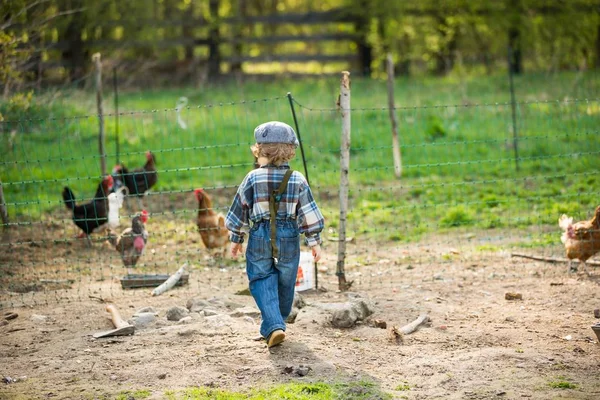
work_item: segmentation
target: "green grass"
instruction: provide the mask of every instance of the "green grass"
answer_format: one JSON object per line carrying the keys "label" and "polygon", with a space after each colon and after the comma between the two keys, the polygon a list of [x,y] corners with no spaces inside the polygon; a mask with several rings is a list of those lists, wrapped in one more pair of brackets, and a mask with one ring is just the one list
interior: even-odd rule
{"label": "green grass", "polygon": [[566,378],[562,376],[558,376],[556,380],[548,382],[548,386],[552,388],[561,389],[576,389],[577,385],[573,383],[568,381],[567,378]]}
{"label": "green grass", "polygon": [[192,400],[309,400],[330,400],[335,399],[344,400],[348,399],[357,400],[382,400],[391,399],[391,396],[382,392],[372,383],[364,381],[359,381],[347,384],[305,383],[289,383],[277,385],[266,389],[257,389],[246,392],[233,392],[225,390],[202,387],[188,388],[183,390],[169,391],[166,394],[166,398],[170,400],[177,400],[181,399]]}
{"label": "green grass", "polygon": [[115,400],[140,400],[145,399],[151,396],[151,392],[148,390],[143,389],[143,390],[128,391],[123,391],[116,396]]}
{"label": "green grass", "polygon": [[[515,78],[518,104],[518,143],[519,167],[516,171],[508,81],[504,75],[472,78],[454,75],[447,78],[399,79],[395,89],[403,163],[403,177],[399,180],[394,177],[385,81],[354,79],[352,85],[352,142],[349,235],[368,235],[394,241],[417,241],[424,233],[474,229],[502,229],[554,225],[562,212],[578,218],[589,217],[597,203],[600,180],[596,170],[600,141],[598,133],[600,106],[596,99],[600,83],[596,72],[555,74],[530,74]],[[119,126],[121,161],[134,168],[143,164],[146,149],[155,151],[160,174],[157,191],[187,192],[196,187],[217,188],[237,185],[253,163],[249,148],[254,127],[265,120],[277,119],[293,123],[286,93],[290,91],[301,105],[296,107],[312,187],[326,212],[329,227],[336,228],[341,120],[334,104],[339,90],[339,79],[294,81],[250,82],[243,85],[226,84],[212,87],[125,91],[121,92]],[[61,187],[70,185],[78,198],[90,198],[100,178],[97,136],[98,125],[92,92],[64,91],[57,94],[38,94],[28,110],[11,110],[5,103],[2,123],[0,173],[10,214],[22,221],[30,221],[61,206]],[[115,116],[105,117],[108,169],[116,162]],[[180,113],[189,129],[179,127],[174,109],[180,95],[189,97],[188,107]],[[112,98],[107,92],[105,111],[112,112]],[[291,167],[303,170],[299,156]],[[537,245],[546,245],[554,242],[542,239]],[[223,200],[217,207],[228,207]],[[89,117],[69,118],[80,114]]]}

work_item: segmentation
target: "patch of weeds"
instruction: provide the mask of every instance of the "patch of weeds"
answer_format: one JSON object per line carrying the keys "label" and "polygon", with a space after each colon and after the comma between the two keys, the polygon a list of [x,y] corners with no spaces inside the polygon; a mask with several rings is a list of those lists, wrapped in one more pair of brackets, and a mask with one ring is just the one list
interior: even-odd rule
{"label": "patch of weeds", "polygon": [[469,210],[465,207],[461,205],[449,209],[446,214],[441,219],[439,224],[443,227],[457,227],[471,225],[473,222],[473,217]]}
{"label": "patch of weeds", "polygon": [[552,388],[561,389],[576,389],[577,385],[568,381],[564,376],[560,376],[555,381],[551,381],[547,384]]}
{"label": "patch of weeds", "polygon": [[399,391],[407,391],[411,390],[410,386],[407,381],[403,381],[402,383],[397,386],[396,387],[394,390]]}
{"label": "patch of weeds", "polygon": [[481,245],[476,247],[476,251],[485,252],[497,252],[502,250],[499,246],[487,245]]}
{"label": "patch of weeds", "polygon": [[373,382],[361,381],[344,384],[339,384],[335,386],[336,399],[343,399],[384,400],[393,398],[388,394],[382,392]]}
{"label": "patch of weeds", "polygon": [[409,191],[410,195],[410,196],[415,199],[417,199],[421,197],[425,192],[426,191],[422,188],[415,188]]}
{"label": "patch of weeds", "polygon": [[505,226],[505,224],[504,220],[500,217],[496,215],[492,215],[488,218],[481,221],[481,226],[484,228],[489,229],[500,228]]}
{"label": "patch of weeds", "polygon": [[518,348],[514,351],[516,351],[516,353],[524,353],[524,350],[520,348]]}
{"label": "patch of weeds", "polygon": [[391,241],[401,241],[403,240],[403,236],[399,231],[388,236],[388,239]]}
{"label": "patch of weeds", "polygon": [[181,399],[192,400],[276,400],[284,399],[295,400],[320,400],[341,399],[386,400],[391,399],[391,396],[382,392],[372,383],[363,381],[341,384],[312,383],[289,383],[277,385],[269,388],[252,390],[245,393],[233,392],[225,390],[203,387],[188,388],[183,390],[170,390],[165,392],[165,397],[170,400],[177,400]]}
{"label": "patch of weeds", "polygon": [[123,391],[118,394],[116,398],[116,400],[133,400],[144,399],[149,398],[151,394],[149,390],[148,390],[142,389],[144,390],[128,391]]}
{"label": "patch of weeds", "polygon": [[549,246],[554,245],[560,243],[560,236],[559,232],[555,232],[557,233],[552,233],[542,234],[534,238],[530,241],[526,242],[520,242],[513,244],[517,247],[522,248],[533,248]]}
{"label": "patch of weeds", "polygon": [[439,139],[446,137],[447,133],[442,120],[434,115],[429,118],[426,134],[427,139],[432,142]]}
{"label": "patch of weeds", "polygon": [[488,208],[494,208],[499,206],[500,202],[495,194],[489,194],[485,196],[484,195],[483,201]]}

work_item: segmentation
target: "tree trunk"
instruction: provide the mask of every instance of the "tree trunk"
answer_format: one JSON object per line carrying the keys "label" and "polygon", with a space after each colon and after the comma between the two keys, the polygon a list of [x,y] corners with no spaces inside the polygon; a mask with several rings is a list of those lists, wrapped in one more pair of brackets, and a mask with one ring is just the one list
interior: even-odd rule
{"label": "tree trunk", "polygon": [[[246,26],[245,19],[247,12],[247,0],[237,0],[237,14],[238,22],[234,26],[234,39],[236,40],[233,46],[233,53],[234,57],[242,57],[243,53],[243,47],[242,43],[244,28]],[[234,61],[229,68],[231,72],[236,75],[242,73],[242,65],[241,61]]]}
{"label": "tree trunk", "polygon": [[441,37],[442,46],[438,53],[435,55],[436,60],[435,73],[438,75],[444,75],[450,72],[454,65],[457,46],[457,35],[454,33],[448,33],[448,24],[444,15],[438,14],[436,16],[437,26],[437,30]]}
{"label": "tree trunk", "polygon": [[600,22],[597,27],[596,49],[596,68],[600,68]]}
{"label": "tree trunk", "polygon": [[219,0],[210,0],[209,4],[210,16],[209,45],[208,74],[210,79],[217,78],[220,74],[220,69],[221,57],[219,49],[220,36],[219,25],[219,17],[218,13],[219,9]]}
{"label": "tree trunk", "polygon": [[[77,14],[72,17],[64,33],[64,40],[68,43],[68,47],[62,53],[62,60],[66,63],[69,73],[69,80],[72,82],[79,80],[85,75],[85,65],[88,65],[89,53],[82,38],[82,34],[86,24],[85,17],[81,14]],[[82,0],[73,0],[70,6],[74,9],[83,8]],[[80,81],[80,86],[84,83]]]}
{"label": "tree trunk", "polygon": [[371,18],[367,10],[371,9],[367,0],[361,0],[359,4],[359,8],[356,14],[354,26],[355,26],[355,30],[358,35],[357,43],[357,53],[359,61],[359,70],[363,76],[368,77],[371,75],[371,66],[373,59],[373,50],[371,45],[368,40],[369,26]]}
{"label": "tree trunk", "polygon": [[192,62],[194,55],[194,47],[193,43],[194,37],[194,23],[193,25],[194,17],[194,1],[192,1],[189,6],[189,9],[185,10],[183,16],[183,27],[182,31],[184,39],[186,40],[185,51],[185,61]]}

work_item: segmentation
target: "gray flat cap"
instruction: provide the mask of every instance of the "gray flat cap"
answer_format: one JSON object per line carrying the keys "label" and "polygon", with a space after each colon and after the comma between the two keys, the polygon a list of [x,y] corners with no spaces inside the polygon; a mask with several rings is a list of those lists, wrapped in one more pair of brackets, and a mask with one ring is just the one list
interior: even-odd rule
{"label": "gray flat cap", "polygon": [[257,144],[268,143],[280,143],[291,144],[298,148],[299,143],[293,128],[287,124],[277,121],[270,121],[257,126],[254,132],[255,139]]}

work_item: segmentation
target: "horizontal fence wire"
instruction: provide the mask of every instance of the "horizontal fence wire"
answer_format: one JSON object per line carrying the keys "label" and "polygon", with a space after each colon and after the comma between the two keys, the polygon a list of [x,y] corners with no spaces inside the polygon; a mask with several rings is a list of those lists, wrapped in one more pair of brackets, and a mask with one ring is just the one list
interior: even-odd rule
{"label": "horizontal fence wire", "polygon": [[[359,107],[351,109],[352,121],[347,276],[357,288],[400,288],[407,283],[405,270],[429,267],[432,279],[458,278],[478,271],[477,260],[486,256],[501,259],[513,250],[532,251],[545,256],[564,256],[557,220],[563,212],[581,220],[592,216],[598,198],[596,162],[600,148],[598,131],[599,102],[598,98],[517,101],[517,140],[514,136],[510,102],[487,102],[450,105],[401,106],[394,109],[398,118],[403,177],[395,178],[388,107]],[[193,293],[227,289],[230,293],[248,287],[243,261],[228,259],[223,248],[208,250],[200,235],[219,232],[214,226],[196,226],[200,206],[194,190],[201,188],[211,197],[213,212],[226,214],[238,184],[255,163],[250,150],[253,129],[263,121],[278,120],[293,124],[287,96],[265,99],[177,109],[170,108],[119,113],[120,156],[110,152],[115,136],[115,114],[104,114],[109,167],[119,163],[131,169],[144,166],[147,150],[155,156],[158,182],[145,197],[128,197],[120,213],[119,232],[130,226],[132,218],[144,208],[149,212],[149,243],[137,266],[127,270],[105,231],[92,233],[92,247],[76,236],[82,232],[74,223],[72,211],[65,206],[61,194],[66,185],[74,192],[78,204],[92,201],[101,179],[96,115],[50,119],[24,119],[2,122],[0,173],[10,219],[8,237],[0,243],[0,307],[78,300],[82,298],[138,296],[140,291],[122,289],[120,279],[127,274],[171,274],[187,261],[190,281],[180,289]],[[341,117],[338,108],[309,107],[294,99],[312,187],[327,220],[323,246],[327,257],[319,265],[319,283],[325,287],[336,287],[335,262],[339,210],[338,199]],[[299,154],[291,167],[303,172]],[[514,156],[515,142],[519,150],[519,170]]]}
{"label": "horizontal fence wire", "polygon": [[197,291],[200,286],[245,287],[244,266],[223,257],[223,249],[207,250],[199,233],[220,232],[213,225],[197,226],[197,214],[203,207],[193,192],[201,187],[212,200],[210,208],[213,213],[226,213],[239,183],[245,174],[253,168],[254,160],[250,150],[254,128],[268,117],[287,121],[291,117],[287,97],[203,106],[119,113],[120,156],[111,152],[116,135],[115,114],[105,114],[107,160],[111,169],[119,163],[132,170],[145,164],[147,150],[154,154],[158,183],[142,198],[128,197],[120,211],[120,226],[114,230],[116,234],[131,226],[132,218],[143,209],[147,209],[149,240],[144,253],[135,268],[126,268],[115,248],[109,244],[107,230],[91,233],[92,246],[88,247],[85,240],[77,237],[82,231],[74,224],[80,221],[64,203],[61,193],[67,186],[73,191],[78,204],[93,202],[97,188],[102,179],[98,149],[97,115],[50,119],[25,119],[1,122],[3,157],[0,163],[0,174],[10,220],[7,239],[0,242],[0,300],[2,307],[82,299],[89,296],[117,298],[137,291],[122,291],[120,279],[129,273],[147,276],[173,274],[184,262],[189,264],[189,290]]}
{"label": "horizontal fence wire", "polygon": [[[395,107],[399,123],[403,176],[395,179],[392,152],[392,135],[388,108],[351,108],[352,123],[350,167],[350,201],[346,236],[352,238],[348,246],[347,279],[372,287],[389,287],[394,290],[406,282],[405,269],[431,265],[432,277],[451,269],[455,275],[461,275],[460,267],[494,256],[506,263],[506,256],[514,252],[528,252],[547,257],[565,259],[558,219],[563,212],[577,219],[591,219],[598,202],[598,180],[595,165],[600,149],[598,132],[599,100],[595,98],[516,102],[519,170],[515,163],[511,103],[469,104]],[[339,108],[310,108],[297,102],[313,185],[321,200],[338,198],[337,189],[332,189],[341,177],[339,160],[341,125]],[[338,210],[328,213],[328,232],[335,245]]]}

